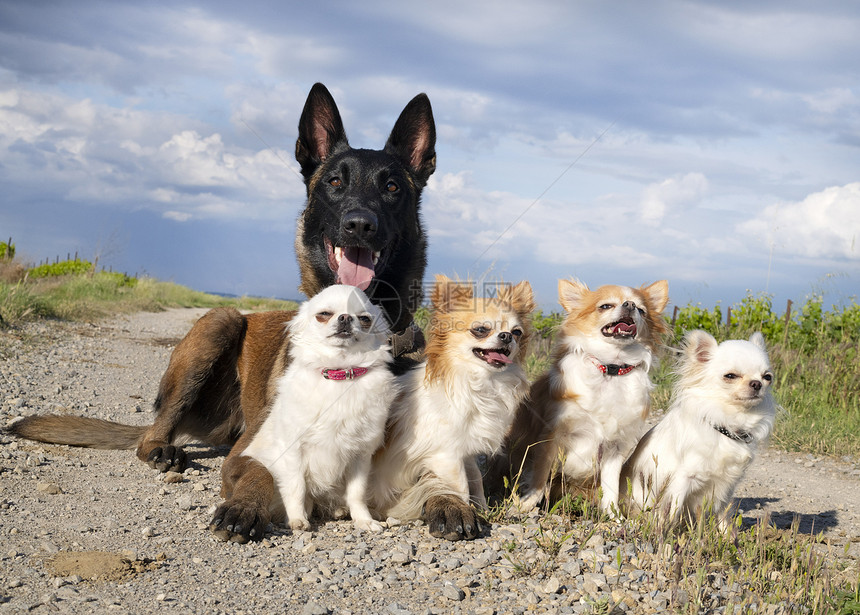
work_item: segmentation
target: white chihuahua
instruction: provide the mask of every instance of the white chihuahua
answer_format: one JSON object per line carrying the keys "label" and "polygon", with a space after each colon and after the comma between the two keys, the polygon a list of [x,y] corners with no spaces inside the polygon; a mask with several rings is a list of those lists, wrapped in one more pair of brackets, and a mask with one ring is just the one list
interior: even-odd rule
{"label": "white chihuahua", "polygon": [[643,437],[623,467],[621,489],[630,488],[629,507],[634,510],[654,507],[663,520],[673,524],[684,518],[693,519],[709,507],[718,516],[723,529],[727,527],[729,506],[734,490],[752,461],[759,445],[770,436],[775,416],[775,405],[770,392],[773,377],[763,338],[760,333],[753,334],[748,341],[732,340],[718,344],[710,334],[696,330],[685,335],[673,401],[665,417]]}
{"label": "white chihuahua", "polygon": [[398,390],[388,365],[393,359],[386,342],[391,333],[380,309],[369,301],[362,291],[352,286],[336,285],[325,289],[303,304],[289,324],[289,367],[277,382],[277,392],[269,415],[244,453],[265,465],[274,477],[278,494],[271,506],[274,520],[285,517],[291,529],[307,529],[314,504],[336,510],[345,503],[357,528],[381,532],[382,526],[372,518],[366,503],[366,494],[372,454],[382,442],[388,409]]}

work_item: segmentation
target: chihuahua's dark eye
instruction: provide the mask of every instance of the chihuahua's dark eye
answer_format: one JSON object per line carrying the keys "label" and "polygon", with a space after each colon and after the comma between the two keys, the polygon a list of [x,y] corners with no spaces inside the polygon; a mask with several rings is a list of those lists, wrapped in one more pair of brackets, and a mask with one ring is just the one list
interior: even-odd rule
{"label": "chihuahua's dark eye", "polygon": [[329,179],[329,184],[333,187],[337,188],[341,187],[343,182],[342,181],[340,177],[331,177],[333,178]]}
{"label": "chihuahua's dark eye", "polygon": [[603,310],[608,310],[613,308],[614,306],[613,304],[608,303],[600,305],[598,309]]}
{"label": "chihuahua's dark eye", "polygon": [[523,331],[519,328],[513,328],[511,332],[513,336],[518,338],[523,335]]}
{"label": "chihuahua's dark eye", "polygon": [[321,323],[326,323],[332,318],[333,314],[332,312],[325,311],[321,311],[316,314],[316,320]]}
{"label": "chihuahua's dark eye", "polygon": [[359,315],[358,318],[360,325],[363,329],[369,329],[372,323],[372,318],[368,315]]}
{"label": "chihuahua's dark eye", "polygon": [[385,190],[390,193],[394,193],[398,191],[399,187],[397,183],[392,180],[390,180],[386,183]]}
{"label": "chihuahua's dark eye", "polygon": [[488,336],[490,332],[489,328],[483,325],[474,325],[470,330],[471,334],[475,337],[479,339],[484,338]]}
{"label": "chihuahua's dark eye", "polygon": [[643,308],[639,307],[640,308],[637,308],[639,313],[643,316],[647,315],[646,314],[646,312]]}
{"label": "chihuahua's dark eye", "polygon": [[739,377],[737,374],[733,373],[727,373],[722,377],[726,380],[733,380],[738,378]]}
{"label": "chihuahua's dark eye", "polygon": [[774,376],[770,373],[765,373],[762,377],[763,380],[769,383],[772,381],[773,377]]}

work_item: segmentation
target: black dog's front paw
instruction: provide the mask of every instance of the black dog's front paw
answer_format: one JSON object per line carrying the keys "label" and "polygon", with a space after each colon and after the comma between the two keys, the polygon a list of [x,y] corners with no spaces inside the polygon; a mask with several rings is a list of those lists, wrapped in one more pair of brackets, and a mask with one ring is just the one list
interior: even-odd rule
{"label": "black dog's front paw", "polygon": [[182,473],[187,466],[187,454],[182,448],[171,445],[161,447],[157,447],[152,450],[148,456],[147,462],[150,467],[157,469],[164,474],[169,471]]}
{"label": "black dog's front paw", "polygon": [[223,541],[246,543],[250,540],[261,540],[270,521],[270,516],[267,510],[256,505],[237,501],[226,501],[217,508],[209,527],[216,537]]}
{"label": "black dog's front paw", "polygon": [[478,515],[472,506],[464,502],[458,497],[450,495],[429,497],[425,504],[423,517],[432,536],[453,541],[466,539],[470,540],[475,538],[482,531]]}

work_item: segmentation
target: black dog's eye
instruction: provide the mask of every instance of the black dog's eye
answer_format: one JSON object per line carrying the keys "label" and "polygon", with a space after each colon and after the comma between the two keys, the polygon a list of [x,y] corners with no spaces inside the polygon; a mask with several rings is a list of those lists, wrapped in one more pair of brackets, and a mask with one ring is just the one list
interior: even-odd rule
{"label": "black dog's eye", "polygon": [[489,328],[483,325],[474,325],[470,330],[471,334],[475,337],[479,339],[484,338],[488,336],[490,332]]}
{"label": "black dog's eye", "polygon": [[399,185],[392,180],[390,180],[386,183],[385,190],[390,193],[396,193],[399,189]]}
{"label": "black dog's eye", "polygon": [[329,179],[329,184],[333,187],[337,188],[341,187],[343,182],[342,181],[340,177],[331,177],[333,178]]}
{"label": "black dog's eye", "polygon": [[737,374],[733,373],[727,373],[722,377],[726,380],[733,380],[738,378],[739,377]]}
{"label": "black dog's eye", "polygon": [[316,320],[321,323],[326,323],[332,318],[333,314],[332,312],[325,311],[321,311],[316,314]]}

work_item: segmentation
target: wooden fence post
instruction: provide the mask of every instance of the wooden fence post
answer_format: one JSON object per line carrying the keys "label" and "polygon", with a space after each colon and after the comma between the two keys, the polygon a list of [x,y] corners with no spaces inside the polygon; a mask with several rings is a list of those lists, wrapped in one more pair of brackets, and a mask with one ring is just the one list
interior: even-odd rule
{"label": "wooden fence post", "polygon": [[792,300],[788,298],[787,303],[785,316],[784,323],[784,334],[783,345],[787,345],[787,340],[790,320],[791,314]]}

